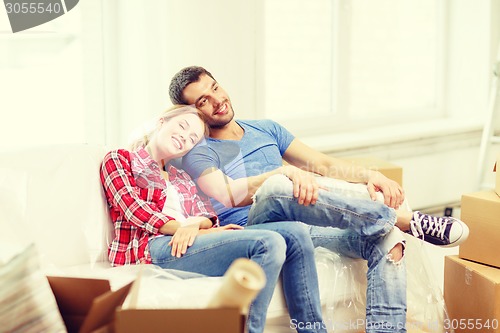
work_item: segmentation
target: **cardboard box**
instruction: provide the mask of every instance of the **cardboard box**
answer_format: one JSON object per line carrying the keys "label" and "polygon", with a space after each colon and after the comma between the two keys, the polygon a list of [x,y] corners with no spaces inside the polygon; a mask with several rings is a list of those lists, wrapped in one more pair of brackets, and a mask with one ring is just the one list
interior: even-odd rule
{"label": "cardboard box", "polygon": [[459,248],[459,257],[462,258],[493,266],[500,267],[500,256],[498,253],[498,246],[500,243],[500,197],[492,190],[487,190],[463,195],[461,201],[461,218],[468,226],[470,230],[469,237]]}
{"label": "cardboard box", "polygon": [[182,309],[170,310],[160,309],[156,310],[142,309],[117,310],[115,322],[115,332],[122,333],[156,333],[160,332],[177,333],[191,333],[195,332],[214,333],[244,333],[244,319],[237,309]]}
{"label": "cardboard box", "polygon": [[[123,303],[128,295],[134,298],[137,291],[133,282],[116,291],[111,291],[108,280],[60,277],[47,277],[56,298],[62,316],[69,332],[91,333],[135,333],[139,332],[144,333],[168,332],[183,333],[201,332],[208,333],[233,333],[244,332],[245,317],[236,308],[222,309],[147,309],[121,308]],[[158,292],[169,292],[166,290]]]}
{"label": "cardboard box", "polygon": [[374,157],[344,157],[343,159],[356,165],[362,166],[371,170],[379,171],[380,172],[387,177],[397,182],[402,186],[403,182],[403,174],[402,167],[381,159]]}
{"label": "cardboard box", "polygon": [[445,256],[444,293],[444,297],[450,319],[445,320],[445,328],[454,329],[456,333],[464,332],[471,333],[475,332],[488,333],[500,333],[500,269],[460,259],[456,256]]}

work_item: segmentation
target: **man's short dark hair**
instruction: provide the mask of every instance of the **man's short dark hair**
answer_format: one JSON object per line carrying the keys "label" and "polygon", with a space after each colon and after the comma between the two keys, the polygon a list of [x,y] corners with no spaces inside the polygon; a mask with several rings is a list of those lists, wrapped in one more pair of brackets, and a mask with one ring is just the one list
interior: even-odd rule
{"label": "man's short dark hair", "polygon": [[171,80],[169,88],[169,94],[171,101],[174,105],[177,104],[188,104],[183,95],[183,92],[187,85],[199,81],[201,75],[205,74],[215,80],[211,73],[202,67],[198,66],[192,66],[181,69],[177,74],[176,73]]}

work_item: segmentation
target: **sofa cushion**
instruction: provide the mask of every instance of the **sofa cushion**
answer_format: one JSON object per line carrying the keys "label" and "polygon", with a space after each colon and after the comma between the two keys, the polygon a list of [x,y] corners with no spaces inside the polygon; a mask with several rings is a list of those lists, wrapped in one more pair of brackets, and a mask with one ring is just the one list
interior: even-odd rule
{"label": "sofa cushion", "polygon": [[0,175],[0,190],[9,200],[0,202],[0,211],[15,214],[14,218],[0,218],[0,227],[21,240],[35,243],[40,252],[43,265],[67,265],[82,264],[107,260],[107,244],[112,226],[110,222],[99,178],[99,167],[106,150],[104,146],[75,144],[76,145],[54,145],[2,153],[0,157]]}

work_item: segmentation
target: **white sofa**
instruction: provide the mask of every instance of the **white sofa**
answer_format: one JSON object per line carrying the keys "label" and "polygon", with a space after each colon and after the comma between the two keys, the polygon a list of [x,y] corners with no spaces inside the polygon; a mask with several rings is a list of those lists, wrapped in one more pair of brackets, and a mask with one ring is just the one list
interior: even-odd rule
{"label": "white sofa", "polygon": [[[4,245],[16,250],[34,241],[38,250],[43,271],[48,275],[92,277],[109,279],[113,290],[136,278],[138,267],[131,266],[111,268],[107,260],[107,246],[111,236],[111,225],[99,179],[99,169],[102,158],[108,149],[98,145],[75,144],[24,149],[0,153],[0,226],[1,230],[0,241]],[[365,261],[343,258],[324,249],[316,249],[316,260],[320,281],[320,288],[325,320],[331,331],[336,324],[335,332],[358,332],[347,324],[363,319],[366,266]],[[149,282],[141,284],[139,306],[147,308],[178,308],[203,307],[220,285],[221,278],[199,277],[188,279],[179,278],[178,272],[161,270],[151,265],[142,273]],[[432,274],[423,263],[421,249],[418,241],[410,240],[406,256],[413,256],[409,270],[409,321],[425,325],[432,320],[442,321],[444,305],[440,290],[432,279]],[[266,332],[291,332],[286,307],[280,286],[277,287],[269,310]],[[441,328],[431,332],[443,332]],[[157,290],[166,290],[162,294]]]}

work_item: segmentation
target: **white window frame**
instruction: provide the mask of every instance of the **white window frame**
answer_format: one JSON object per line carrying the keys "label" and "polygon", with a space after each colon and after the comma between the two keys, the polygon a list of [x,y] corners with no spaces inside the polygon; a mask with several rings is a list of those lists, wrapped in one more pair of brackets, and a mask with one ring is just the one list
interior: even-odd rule
{"label": "white window frame", "polygon": [[[388,117],[372,118],[366,121],[361,119],[354,119],[348,110],[349,106],[340,96],[346,95],[341,83],[346,74],[338,71],[343,70],[341,55],[346,57],[333,50],[341,48],[340,41],[340,31],[349,29],[349,22],[341,19],[340,9],[347,0],[333,0],[332,13],[333,42],[331,83],[332,90],[330,108],[328,115],[314,115],[310,113],[301,118],[288,119],[284,118],[273,118],[289,129],[293,133],[299,136],[313,136],[371,128],[375,126],[395,125],[396,124],[407,125],[428,120],[433,121],[450,117],[446,103],[446,58],[449,52],[446,44],[448,20],[447,1],[436,1],[438,21],[436,66],[438,70],[436,78],[436,99],[433,108],[414,110],[412,117],[406,113],[400,117]],[[265,7],[262,2],[257,10],[257,44],[257,63],[256,84],[257,106],[256,117],[267,118],[273,117],[266,111],[266,91],[265,84],[258,84],[265,82],[265,69],[263,65],[266,54],[265,43],[264,13]]]}

